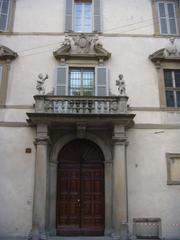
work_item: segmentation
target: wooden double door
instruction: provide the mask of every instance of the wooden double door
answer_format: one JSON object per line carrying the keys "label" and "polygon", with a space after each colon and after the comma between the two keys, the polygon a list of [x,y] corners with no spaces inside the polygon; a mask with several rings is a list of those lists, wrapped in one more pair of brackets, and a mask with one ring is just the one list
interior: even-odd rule
{"label": "wooden double door", "polygon": [[95,145],[86,140],[76,140],[71,143],[60,156],[59,161],[58,170],[57,193],[57,235],[70,236],[84,235],[85,236],[95,236],[104,235],[104,166],[101,152]]}

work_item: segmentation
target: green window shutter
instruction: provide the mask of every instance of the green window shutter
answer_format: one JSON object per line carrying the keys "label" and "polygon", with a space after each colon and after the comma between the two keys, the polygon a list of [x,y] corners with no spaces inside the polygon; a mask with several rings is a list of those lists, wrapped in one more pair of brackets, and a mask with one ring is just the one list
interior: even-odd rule
{"label": "green window shutter", "polygon": [[66,2],[65,18],[65,32],[69,32],[73,30],[72,22],[74,21],[72,21],[73,15],[73,1],[75,0],[65,0]]}
{"label": "green window shutter", "polygon": [[95,95],[98,96],[107,96],[109,95],[108,78],[108,71],[106,67],[104,66],[98,66],[97,68],[96,66],[95,73]]}
{"label": "green window shutter", "polygon": [[97,32],[101,32],[101,0],[94,0],[94,31]]}
{"label": "green window shutter", "polygon": [[57,69],[57,81],[55,94],[58,95],[63,96],[68,95],[68,66],[59,66]]}

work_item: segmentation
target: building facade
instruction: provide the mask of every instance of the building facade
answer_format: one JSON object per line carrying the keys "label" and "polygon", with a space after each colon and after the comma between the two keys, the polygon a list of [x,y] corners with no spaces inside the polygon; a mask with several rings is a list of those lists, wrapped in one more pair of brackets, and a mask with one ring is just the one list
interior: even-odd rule
{"label": "building facade", "polygon": [[180,239],[180,211],[179,207],[180,197],[179,191],[180,177],[180,52],[180,4],[179,0],[45,0],[0,0],[0,157],[0,237],[25,237],[31,239],[44,239],[59,235],[63,239],[67,236],[103,236],[112,239]]}

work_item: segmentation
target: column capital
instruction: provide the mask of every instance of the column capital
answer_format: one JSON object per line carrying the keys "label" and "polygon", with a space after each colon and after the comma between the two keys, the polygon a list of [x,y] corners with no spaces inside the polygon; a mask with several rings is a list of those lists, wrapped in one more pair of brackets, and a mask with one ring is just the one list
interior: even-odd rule
{"label": "column capital", "polygon": [[35,138],[34,144],[37,145],[49,145],[50,143],[50,139],[47,135],[47,137],[39,137]]}
{"label": "column capital", "polygon": [[113,145],[127,145],[128,143],[127,139],[128,141],[128,139],[126,135],[125,127],[121,125],[115,125],[114,128],[112,140]]}

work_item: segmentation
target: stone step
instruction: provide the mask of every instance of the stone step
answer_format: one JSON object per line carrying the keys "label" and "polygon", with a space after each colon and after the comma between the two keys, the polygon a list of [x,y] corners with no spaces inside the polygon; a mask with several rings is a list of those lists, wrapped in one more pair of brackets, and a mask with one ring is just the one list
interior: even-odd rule
{"label": "stone step", "polygon": [[82,237],[51,237],[50,240],[110,240],[113,238],[109,237],[104,237],[106,236],[100,237],[86,237],[80,236]]}

